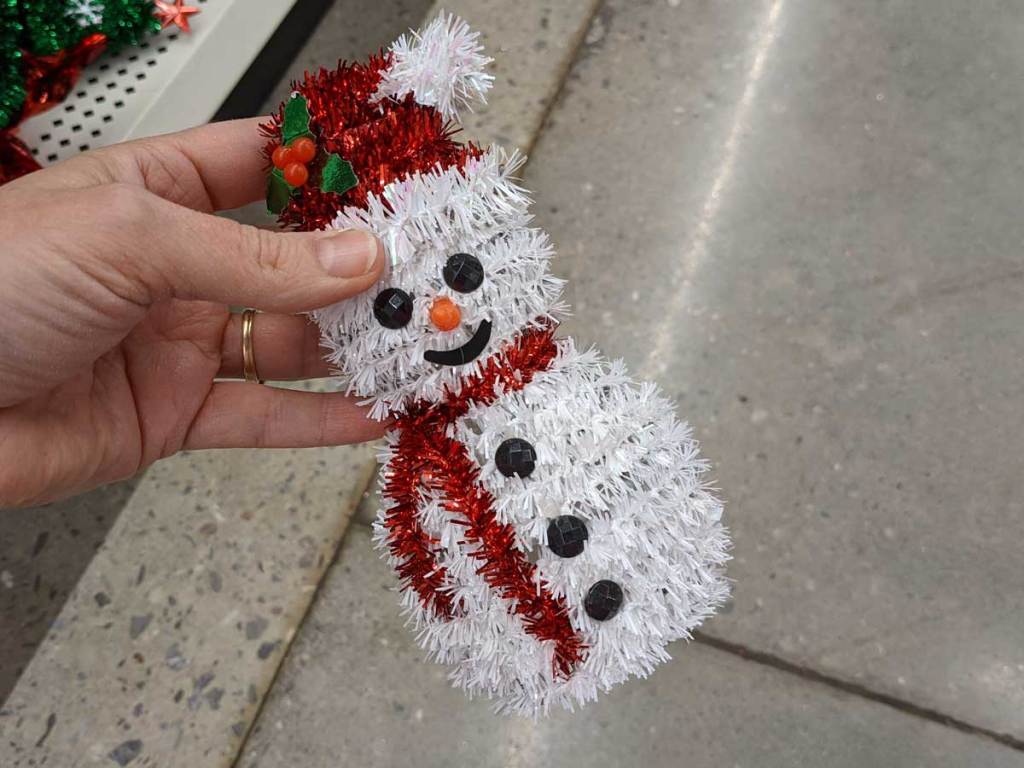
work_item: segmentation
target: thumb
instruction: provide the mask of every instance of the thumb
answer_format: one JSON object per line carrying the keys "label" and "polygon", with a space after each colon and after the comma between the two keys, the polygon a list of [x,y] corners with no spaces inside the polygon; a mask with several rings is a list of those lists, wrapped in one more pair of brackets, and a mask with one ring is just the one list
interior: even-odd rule
{"label": "thumb", "polygon": [[[273,311],[292,313],[322,307],[364,291],[379,279],[385,264],[384,248],[370,232],[359,230],[312,232],[273,232],[192,210],[145,193],[149,198],[147,204],[157,207],[154,220],[161,222],[161,237],[153,240],[144,233],[147,253],[132,253],[133,260],[145,259],[138,274],[154,293]],[[146,221],[149,216],[134,219]]]}

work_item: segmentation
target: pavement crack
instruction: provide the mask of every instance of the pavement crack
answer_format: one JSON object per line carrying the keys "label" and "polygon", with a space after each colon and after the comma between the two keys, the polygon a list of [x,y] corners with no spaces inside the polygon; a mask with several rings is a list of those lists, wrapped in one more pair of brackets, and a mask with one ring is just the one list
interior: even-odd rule
{"label": "pavement crack", "polygon": [[571,52],[565,58],[561,69],[554,79],[554,84],[549,96],[546,100],[541,114],[531,133],[527,147],[523,148],[527,161],[520,173],[525,175],[525,169],[538,141],[548,124],[549,117],[561,99],[566,84],[574,68],[580,59],[580,54],[585,42],[587,35],[599,13],[606,4],[606,0],[592,0],[591,7],[574,38],[569,41],[568,47]]}
{"label": "pavement crack", "polygon": [[46,723],[46,729],[35,744],[36,748],[40,748],[45,742],[50,735],[56,722],[57,718],[56,713],[49,713]]}
{"label": "pavement crack", "polygon": [[868,700],[899,711],[905,714],[925,720],[971,735],[987,739],[1015,750],[1024,752],[1024,740],[1012,735],[976,725],[939,711],[886,693],[874,690],[864,685],[840,678],[787,660],[779,656],[699,632],[693,632],[693,641],[700,644],[776,670]]}

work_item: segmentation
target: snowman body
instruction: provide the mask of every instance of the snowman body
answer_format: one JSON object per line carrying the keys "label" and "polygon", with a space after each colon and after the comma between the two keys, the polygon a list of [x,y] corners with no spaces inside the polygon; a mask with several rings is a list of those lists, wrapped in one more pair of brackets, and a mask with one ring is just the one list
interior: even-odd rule
{"label": "snowman body", "polygon": [[[532,225],[527,194],[512,179],[521,160],[492,148],[460,168],[438,169],[393,182],[364,208],[343,209],[332,226],[370,229],[382,240],[393,262],[388,274],[367,295],[315,312],[331,360],[353,393],[366,397],[374,415],[399,414],[380,457],[383,506],[375,524],[375,539],[401,580],[404,605],[430,657],[451,666],[451,680],[468,691],[496,697],[500,709],[531,714],[582,703],[632,675],[643,676],[668,657],[666,644],[689,634],[728,594],[723,573],[727,545],[719,503],[702,482],[706,467],[688,430],[652,385],[633,382],[622,365],[553,335],[565,309],[560,300],[562,283],[547,270],[552,250],[547,234]],[[458,327],[439,329],[430,310],[440,300],[458,308]]]}

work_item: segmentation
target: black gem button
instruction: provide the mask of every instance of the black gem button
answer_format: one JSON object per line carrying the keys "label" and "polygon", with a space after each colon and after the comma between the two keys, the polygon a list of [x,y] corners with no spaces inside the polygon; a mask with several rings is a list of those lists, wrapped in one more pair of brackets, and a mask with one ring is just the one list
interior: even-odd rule
{"label": "black gem button", "polygon": [[399,288],[387,288],[380,292],[375,299],[373,308],[374,316],[380,324],[389,329],[399,329],[408,324],[412,317],[413,311],[413,299],[409,294]]}
{"label": "black gem button", "polygon": [[495,459],[498,470],[506,477],[517,475],[521,478],[527,478],[535,469],[536,455],[533,446],[528,442],[520,438],[511,438],[504,441],[497,449]]}
{"label": "black gem button", "polygon": [[585,611],[590,617],[598,621],[605,621],[615,616],[621,607],[624,597],[621,587],[615,582],[608,580],[600,580],[592,585],[589,589],[584,602]]}
{"label": "black gem button", "polygon": [[564,515],[556,518],[550,522],[547,531],[548,546],[558,557],[569,558],[575,557],[583,552],[588,536],[588,530],[585,522],[575,516]]}
{"label": "black gem button", "polygon": [[474,255],[463,253],[458,253],[450,256],[443,270],[443,276],[447,285],[454,290],[461,293],[467,293],[475,290],[482,284],[484,277],[484,271],[481,263]]}

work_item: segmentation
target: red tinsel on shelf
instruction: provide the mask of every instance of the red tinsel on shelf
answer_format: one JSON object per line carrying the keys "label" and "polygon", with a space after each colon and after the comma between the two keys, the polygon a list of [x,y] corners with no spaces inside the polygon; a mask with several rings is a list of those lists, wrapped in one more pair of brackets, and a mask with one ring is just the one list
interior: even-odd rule
{"label": "red tinsel on shelf", "polygon": [[[335,70],[322,69],[316,74],[307,73],[295,90],[307,100],[311,128],[321,152],[318,160],[310,164],[310,172],[318,170],[327,154],[334,153],[351,163],[360,184],[343,194],[322,191],[313,185],[303,186],[279,216],[281,224],[303,230],[323,229],[333,221],[339,210],[350,205],[365,207],[369,194],[379,195],[387,184],[424,168],[460,166],[468,159],[481,156],[482,150],[471,143],[459,143],[451,137],[459,130],[433,108],[417,104],[411,96],[399,102],[388,98],[372,104],[372,99],[388,61],[386,55],[371,56],[367,63],[343,63]],[[271,152],[280,145],[284,111],[284,105],[270,122],[262,127],[269,140],[265,152],[269,164]]]}
{"label": "red tinsel on shelf", "polygon": [[557,598],[536,581],[536,568],[516,546],[514,527],[497,521],[492,494],[479,482],[479,469],[464,445],[448,435],[450,424],[467,413],[471,405],[489,405],[497,399],[499,390],[520,390],[539,372],[548,369],[558,353],[553,328],[546,324],[523,333],[516,342],[487,361],[481,372],[468,378],[456,393],[449,393],[439,404],[418,403],[396,422],[400,437],[385,483],[384,495],[395,503],[385,516],[390,551],[399,561],[398,574],[440,618],[452,618],[460,610],[444,587],[446,574],[434,556],[439,544],[422,529],[417,510],[422,489],[437,490],[454,523],[465,529],[462,545],[474,546],[470,556],[481,563],[477,572],[509,605],[509,610],[520,616],[527,632],[542,641],[553,641],[555,674],[566,678],[585,657],[586,646],[571,625],[564,600]]}
{"label": "red tinsel on shelf", "polygon": [[26,98],[22,113],[22,119],[42,112],[63,101],[78,80],[83,69],[102,55],[107,46],[107,36],[101,33],[94,33],[86,37],[74,46],[50,55],[40,56],[25,52],[22,57],[25,80]]}
{"label": "red tinsel on shelf", "polygon": [[31,150],[14,134],[13,130],[0,130],[0,186],[20,177],[39,169],[40,166],[33,156]]}
{"label": "red tinsel on shelf", "polygon": [[[81,71],[103,53],[107,45],[107,37],[99,32],[86,37],[73,47],[51,55],[39,56],[26,52],[21,53],[22,68],[25,79],[25,99],[17,118],[17,122],[45,111],[64,100],[79,78]],[[0,130],[0,186],[41,168],[31,151],[14,133],[15,127]]]}

